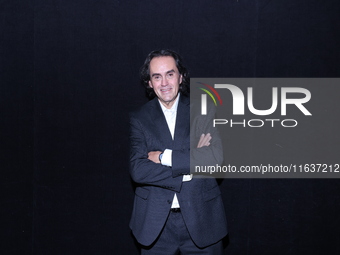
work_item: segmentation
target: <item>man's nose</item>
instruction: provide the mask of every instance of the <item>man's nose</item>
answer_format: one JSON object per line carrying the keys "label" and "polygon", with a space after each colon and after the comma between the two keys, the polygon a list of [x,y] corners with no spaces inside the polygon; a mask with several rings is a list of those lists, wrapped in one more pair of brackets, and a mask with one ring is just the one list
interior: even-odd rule
{"label": "man's nose", "polygon": [[161,84],[163,86],[169,85],[168,84],[168,79],[166,77],[162,77]]}

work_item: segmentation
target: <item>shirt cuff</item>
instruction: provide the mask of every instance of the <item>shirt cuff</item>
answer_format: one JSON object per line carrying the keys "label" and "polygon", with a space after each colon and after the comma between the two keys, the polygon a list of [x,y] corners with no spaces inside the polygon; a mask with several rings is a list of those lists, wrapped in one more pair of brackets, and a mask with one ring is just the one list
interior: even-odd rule
{"label": "shirt cuff", "polygon": [[188,175],[183,175],[183,180],[182,181],[184,182],[191,181],[191,180],[193,176],[194,175],[190,174]]}
{"label": "shirt cuff", "polygon": [[167,166],[172,167],[172,150],[168,149],[166,149],[163,153],[162,159],[161,160],[161,164]]}

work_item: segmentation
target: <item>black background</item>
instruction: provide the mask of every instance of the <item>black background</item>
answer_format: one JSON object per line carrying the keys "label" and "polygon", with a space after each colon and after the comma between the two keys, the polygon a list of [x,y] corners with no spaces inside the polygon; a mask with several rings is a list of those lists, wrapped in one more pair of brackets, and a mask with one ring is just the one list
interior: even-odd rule
{"label": "black background", "polygon": [[[143,89],[139,84],[139,69],[148,53],[153,49],[170,48],[179,52],[184,58],[192,77],[339,77],[340,5],[337,0],[277,0],[179,1],[51,0],[11,1],[0,1],[1,18],[0,63],[1,85],[1,146],[2,200],[1,211],[5,215],[1,240],[1,254],[138,254],[128,226],[133,200],[133,191],[128,172],[129,159],[128,112],[146,102]],[[340,252],[339,217],[339,180],[309,179],[231,179],[223,181],[221,186],[229,224],[229,243],[225,254],[336,254]]]}

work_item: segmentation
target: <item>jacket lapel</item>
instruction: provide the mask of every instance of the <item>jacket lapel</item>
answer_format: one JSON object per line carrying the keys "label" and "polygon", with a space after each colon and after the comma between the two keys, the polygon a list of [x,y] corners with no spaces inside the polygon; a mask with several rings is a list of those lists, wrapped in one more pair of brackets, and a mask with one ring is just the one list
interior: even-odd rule
{"label": "jacket lapel", "polygon": [[157,98],[154,98],[151,105],[153,109],[149,112],[152,122],[153,127],[158,136],[167,146],[171,146],[172,147],[173,142],[171,134],[169,129],[163,112],[160,106],[159,102]]}
{"label": "jacket lapel", "polygon": [[188,139],[189,135],[190,117],[190,110],[189,99],[181,94],[180,99],[178,106],[176,120],[175,130],[174,141],[174,148],[179,148],[182,146],[180,146],[184,141]]}

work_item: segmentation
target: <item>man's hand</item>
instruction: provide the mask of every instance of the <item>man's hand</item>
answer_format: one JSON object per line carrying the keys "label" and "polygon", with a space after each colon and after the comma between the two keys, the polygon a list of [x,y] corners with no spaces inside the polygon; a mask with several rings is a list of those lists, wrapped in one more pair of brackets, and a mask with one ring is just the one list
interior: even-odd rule
{"label": "man's hand", "polygon": [[150,151],[148,154],[148,159],[154,162],[155,163],[161,163],[159,159],[159,155],[163,152],[159,151]]}
{"label": "man's hand", "polygon": [[210,145],[210,141],[212,138],[210,134],[210,133],[205,134],[207,135],[203,134],[202,134],[198,143],[197,148],[200,148],[204,146],[208,146]]}

